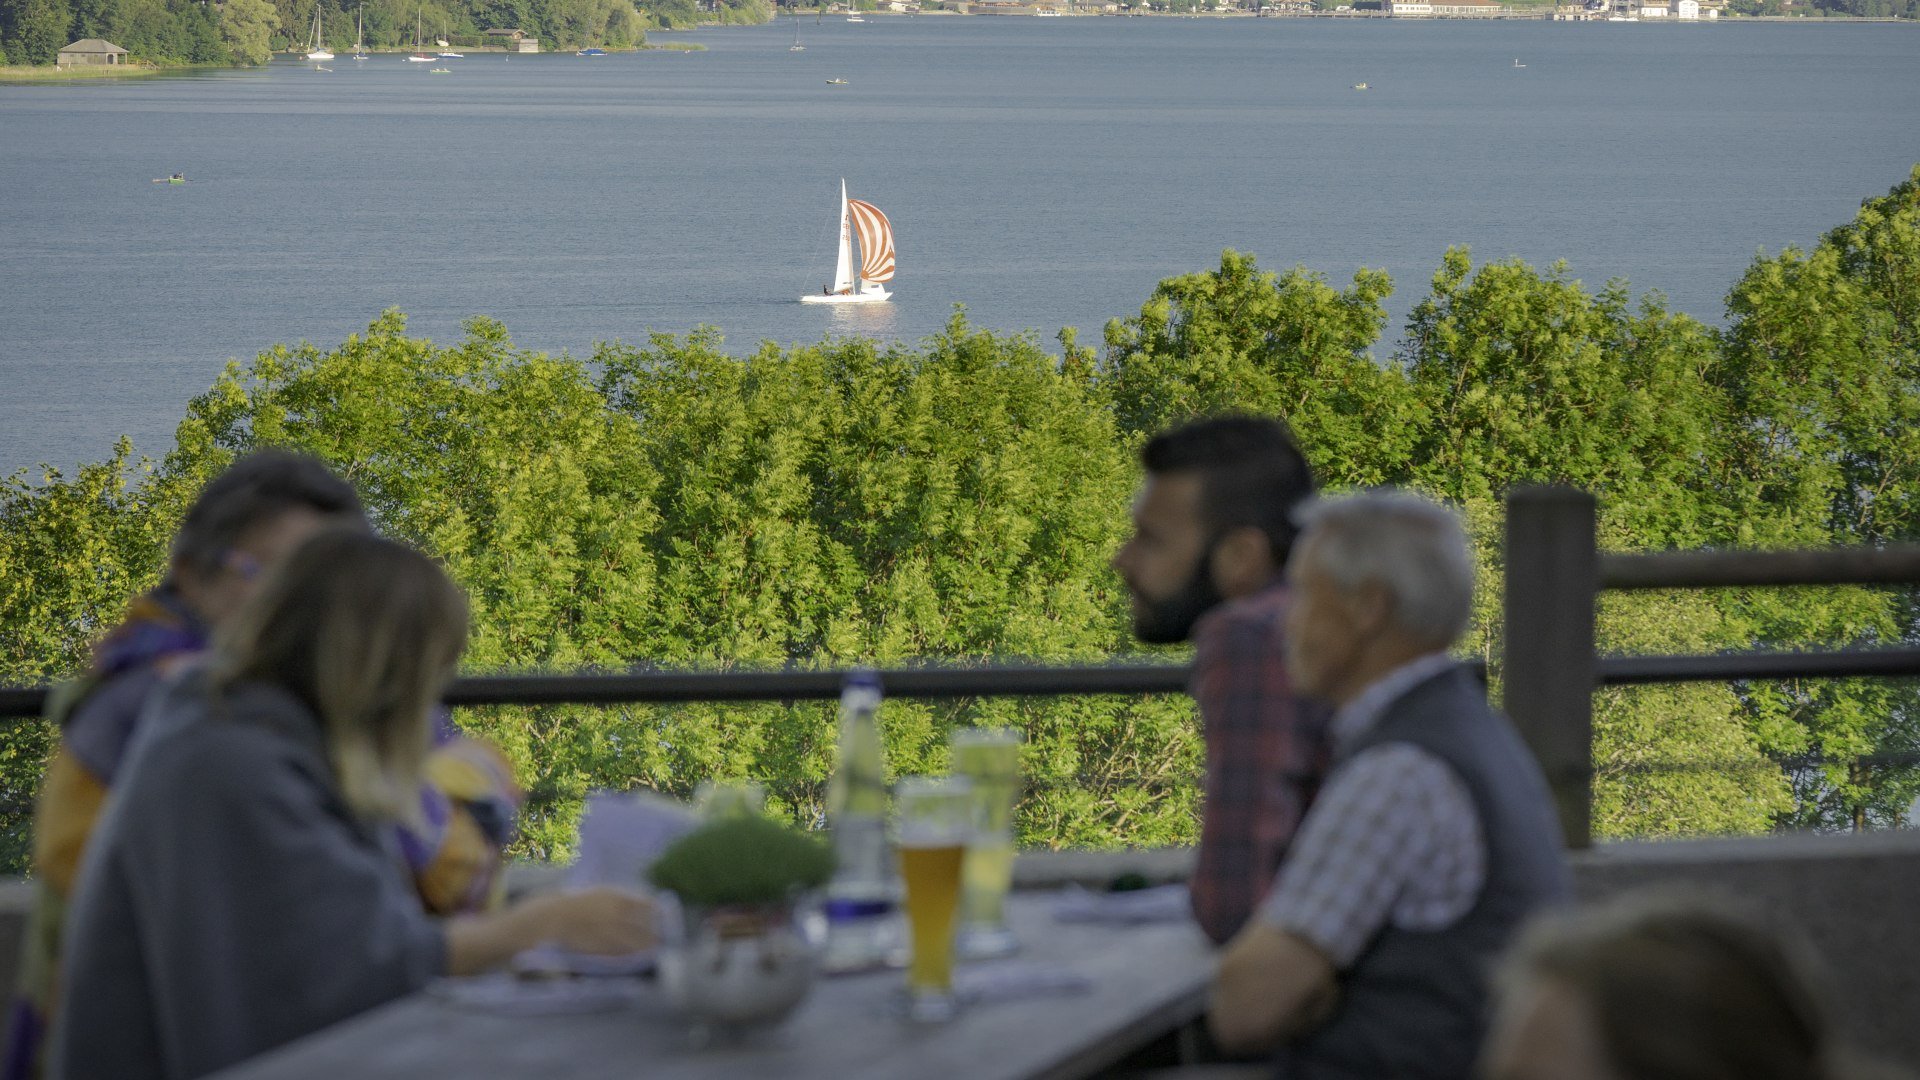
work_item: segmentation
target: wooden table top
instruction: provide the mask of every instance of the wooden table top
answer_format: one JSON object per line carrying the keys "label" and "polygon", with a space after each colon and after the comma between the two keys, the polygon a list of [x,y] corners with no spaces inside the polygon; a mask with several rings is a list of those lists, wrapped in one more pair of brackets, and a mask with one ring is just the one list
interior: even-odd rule
{"label": "wooden table top", "polygon": [[1016,894],[1009,903],[1009,923],[1024,944],[1020,959],[1071,969],[1091,981],[1090,992],[973,1004],[949,1025],[911,1025],[893,1007],[904,977],[897,971],[820,979],[797,1012],[778,1028],[705,1048],[694,1046],[688,1023],[671,1014],[658,987],[649,981],[632,1006],[608,1012],[541,1016],[484,1011],[425,993],[383,1007],[222,1074],[235,1080],[330,1076],[469,1079],[478,1076],[537,1076],[547,1080],[593,1080],[644,1076],[652,1080],[693,1080],[743,1076],[830,1080],[957,1077],[997,1080],[1086,1077],[1201,1014],[1213,965],[1212,949],[1191,922],[1120,926],[1057,922],[1047,894]]}

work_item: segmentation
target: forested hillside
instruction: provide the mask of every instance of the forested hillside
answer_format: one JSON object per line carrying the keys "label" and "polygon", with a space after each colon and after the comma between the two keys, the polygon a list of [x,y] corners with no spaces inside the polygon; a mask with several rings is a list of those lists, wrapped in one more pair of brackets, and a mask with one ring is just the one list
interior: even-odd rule
{"label": "forested hillside", "polygon": [[[159,463],[135,462],[129,446],[72,476],[14,477],[0,487],[0,685],[37,684],[75,671],[90,641],[161,568],[166,539],[196,488],[247,447],[290,444],[324,456],[358,484],[382,527],[441,557],[474,598],[470,671],[1031,660],[1089,662],[1132,654],[1122,589],[1108,568],[1137,478],[1134,449],[1149,432],[1197,414],[1244,408],[1286,416],[1331,487],[1406,483],[1460,504],[1479,538],[1484,589],[1469,649],[1499,667],[1500,498],[1512,485],[1555,480],[1598,493],[1605,548],[1796,547],[1920,540],[1920,171],[1813,246],[1758,258],[1729,292],[1726,329],[1711,329],[1615,282],[1590,291],[1566,272],[1447,253],[1396,345],[1385,339],[1387,276],[1363,269],[1342,287],[1300,268],[1276,275],[1229,251],[1217,269],[1166,280],[1135,316],[1108,325],[1103,350],[986,333],[957,316],[944,334],[910,347],[843,339],[729,356],[713,331],[601,347],[591,361],[516,350],[502,325],[480,318],[450,347],[410,337],[396,311],[336,348],[276,347],[229,371],[187,407],[174,451]],[[1893,823],[1915,793],[1920,701],[1911,682],[1787,682],[1607,690],[1597,702],[1596,826],[1603,835],[1668,835]],[[501,742],[534,795],[523,851],[563,854],[584,792],[600,786],[686,792],[707,776],[760,778],[798,819],[814,821],[832,750],[830,708],[769,705],[466,710],[460,722]],[[1030,737],[1023,839],[1042,845],[1162,844],[1192,840],[1199,754],[1191,706],[1181,698],[888,704],[882,726],[898,771],[940,768],[947,729],[966,720],[1016,723]],[[1806,589],[1609,596],[1600,615],[1606,651],[1669,652],[1914,641],[1920,615],[1910,591]],[[50,731],[26,722],[0,734],[0,781],[15,860]]]}
{"label": "forested hillside", "polygon": [[[59,49],[78,38],[103,38],[128,49],[134,62],[160,65],[265,63],[273,52],[305,47],[313,26],[316,0],[230,0],[216,5],[200,0],[0,0],[0,53],[13,64],[52,64]],[[638,9],[633,0],[320,0],[324,43],[343,56],[356,44],[356,19],[363,20],[366,46],[375,49],[403,48],[415,42],[416,28],[428,46],[438,37],[469,47],[482,43],[484,30],[518,28],[534,36],[549,50],[596,46],[619,48],[642,44],[648,27],[684,28],[705,23],[758,23],[771,17],[769,0],[722,0],[710,6],[695,0],[645,0]]]}

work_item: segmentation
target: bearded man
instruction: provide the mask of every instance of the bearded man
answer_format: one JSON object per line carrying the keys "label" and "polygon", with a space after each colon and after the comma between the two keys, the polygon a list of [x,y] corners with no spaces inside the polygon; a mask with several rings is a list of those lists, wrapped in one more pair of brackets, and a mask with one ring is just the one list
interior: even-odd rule
{"label": "bearded man", "polygon": [[1325,710],[1298,697],[1284,665],[1284,629],[1289,593],[1281,574],[1297,531],[1291,515],[1315,490],[1311,470],[1283,423],[1253,416],[1223,416],[1195,422],[1153,437],[1141,452],[1147,477],[1131,509],[1134,532],[1112,561],[1131,593],[1134,632],[1145,643],[1194,642],[1195,656],[1189,688],[1201,714],[1206,758],[1205,798],[1198,861],[1191,883],[1193,914],[1210,939],[1223,944],[1239,931],[1262,900],[1330,764]]}

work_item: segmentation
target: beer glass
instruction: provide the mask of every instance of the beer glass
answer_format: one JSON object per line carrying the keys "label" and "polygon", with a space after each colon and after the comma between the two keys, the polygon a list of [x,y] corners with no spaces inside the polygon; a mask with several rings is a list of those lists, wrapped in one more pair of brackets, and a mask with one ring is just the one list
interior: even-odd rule
{"label": "beer glass", "polygon": [[908,1016],[917,1021],[941,1022],[952,1018],[958,1009],[952,991],[953,948],[964,852],[972,830],[972,795],[970,782],[961,777],[909,777],[896,785],[898,862],[905,886],[905,905],[911,940],[911,955],[907,976]]}
{"label": "beer glass", "polygon": [[1006,924],[1005,903],[1010,890],[1014,855],[1013,814],[1020,790],[1019,751],[1023,736],[1012,728],[956,729],[950,736],[951,772],[967,778],[972,785],[974,831],[963,861],[962,918],[957,948],[961,956],[972,959],[1006,956],[1018,950],[1018,942]]}

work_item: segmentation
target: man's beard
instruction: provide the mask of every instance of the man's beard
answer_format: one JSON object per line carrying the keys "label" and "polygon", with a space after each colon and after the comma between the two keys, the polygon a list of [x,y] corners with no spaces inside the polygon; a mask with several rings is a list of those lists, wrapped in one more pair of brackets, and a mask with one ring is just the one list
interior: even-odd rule
{"label": "man's beard", "polygon": [[1224,600],[1212,581],[1210,550],[1197,560],[1194,571],[1187,582],[1171,596],[1158,600],[1147,600],[1144,610],[1136,614],[1134,624],[1136,636],[1147,644],[1167,644],[1187,641],[1197,620]]}

